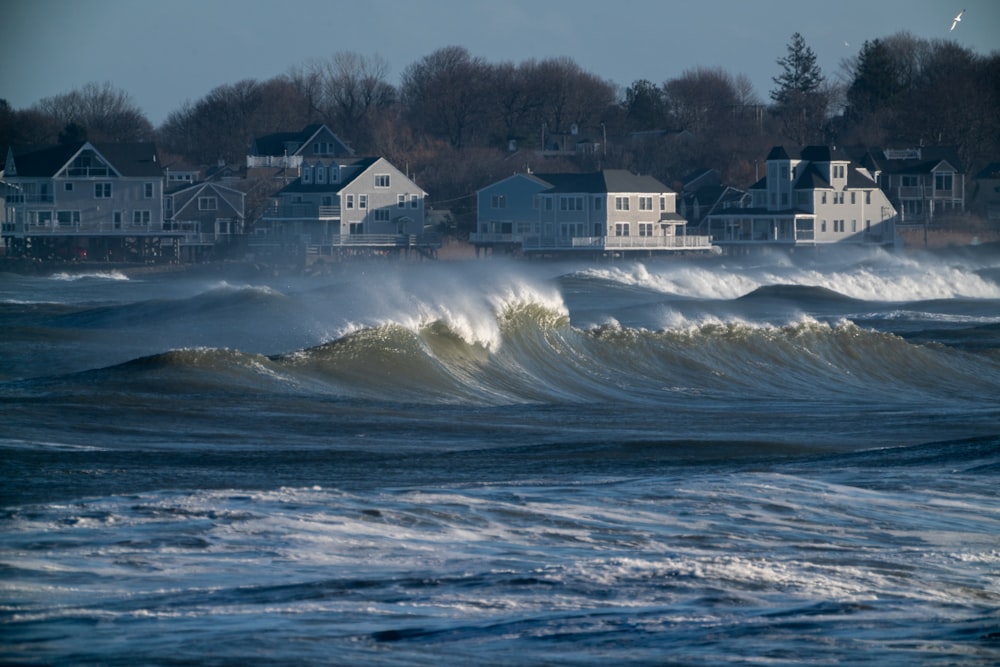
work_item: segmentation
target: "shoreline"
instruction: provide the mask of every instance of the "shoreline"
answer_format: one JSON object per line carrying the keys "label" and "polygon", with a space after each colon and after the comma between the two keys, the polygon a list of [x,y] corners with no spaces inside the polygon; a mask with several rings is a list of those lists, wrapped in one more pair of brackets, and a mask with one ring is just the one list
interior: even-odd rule
{"label": "shoreline", "polygon": [[[351,258],[302,264],[291,261],[274,261],[253,259],[229,260],[215,260],[197,263],[151,263],[107,262],[82,260],[44,260],[22,257],[0,257],[0,275],[5,274],[48,276],[63,273],[119,272],[127,276],[174,273],[244,275],[248,277],[286,274],[318,275],[361,261],[392,261],[383,259]],[[963,239],[964,243],[958,244],[953,237],[951,243],[941,244],[906,243],[890,252],[905,254],[921,253],[948,259],[993,256],[1000,257],[1000,239],[977,244],[973,239]],[[493,255],[476,256],[473,244],[453,242],[443,248],[436,259],[419,261],[441,262],[492,261]],[[734,256],[723,254],[715,257],[726,259]],[[676,258],[680,261],[688,258]]]}

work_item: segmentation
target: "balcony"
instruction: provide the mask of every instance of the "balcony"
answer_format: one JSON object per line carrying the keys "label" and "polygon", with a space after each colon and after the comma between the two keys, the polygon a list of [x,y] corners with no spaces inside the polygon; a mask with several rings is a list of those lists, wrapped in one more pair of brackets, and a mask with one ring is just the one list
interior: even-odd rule
{"label": "balcony", "polygon": [[301,166],[302,160],[302,156],[286,156],[247,156],[247,168],[286,168],[297,169]]}
{"label": "balcony", "polygon": [[275,204],[265,209],[262,215],[262,219],[277,221],[306,220],[340,220],[341,206],[321,206],[311,203],[293,203],[291,204]]}

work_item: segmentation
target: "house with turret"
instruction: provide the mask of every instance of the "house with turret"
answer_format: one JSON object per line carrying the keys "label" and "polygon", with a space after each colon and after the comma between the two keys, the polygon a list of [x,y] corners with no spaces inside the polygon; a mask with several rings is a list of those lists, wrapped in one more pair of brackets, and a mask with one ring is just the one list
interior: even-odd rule
{"label": "house with turret", "polygon": [[846,243],[850,244],[885,245],[894,243],[897,211],[881,188],[871,172],[855,162],[844,152],[828,146],[812,146],[802,149],[797,157],[790,156],[783,147],[777,146],[767,155],[765,176],[750,188],[744,206],[713,211],[706,217],[704,228],[717,245],[730,248],[768,245],[788,247]]}

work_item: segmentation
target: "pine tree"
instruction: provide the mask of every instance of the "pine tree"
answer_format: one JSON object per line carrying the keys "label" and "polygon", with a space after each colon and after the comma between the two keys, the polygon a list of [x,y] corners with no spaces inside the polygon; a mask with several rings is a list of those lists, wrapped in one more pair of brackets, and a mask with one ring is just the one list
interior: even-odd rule
{"label": "pine tree", "polygon": [[816,63],[816,55],[806,44],[801,34],[796,32],[792,37],[792,41],[788,46],[788,55],[775,61],[783,68],[782,74],[772,79],[778,87],[770,92],[771,99],[780,105],[799,99],[812,93],[818,92],[824,80],[821,70]]}

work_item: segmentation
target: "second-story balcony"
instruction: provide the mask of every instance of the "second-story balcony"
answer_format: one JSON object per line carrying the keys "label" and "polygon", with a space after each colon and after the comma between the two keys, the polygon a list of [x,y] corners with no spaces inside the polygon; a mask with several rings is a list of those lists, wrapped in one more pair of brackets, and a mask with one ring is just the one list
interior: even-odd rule
{"label": "second-story balcony", "polygon": [[311,203],[301,202],[303,203],[287,203],[273,204],[262,212],[262,219],[267,220],[287,221],[294,220],[339,220],[341,215],[341,206],[322,206]]}
{"label": "second-story balcony", "polygon": [[302,163],[302,156],[298,155],[289,156],[285,155],[282,156],[247,156],[247,168],[273,168],[296,169],[300,168]]}

